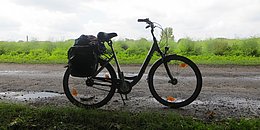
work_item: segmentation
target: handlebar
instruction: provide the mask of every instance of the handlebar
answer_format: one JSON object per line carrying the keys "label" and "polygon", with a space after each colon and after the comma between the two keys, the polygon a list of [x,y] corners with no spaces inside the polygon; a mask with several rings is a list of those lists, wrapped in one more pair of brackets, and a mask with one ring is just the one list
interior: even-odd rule
{"label": "handlebar", "polygon": [[148,19],[150,18],[145,18],[147,19],[138,19],[138,22],[144,22],[148,23],[152,22]]}
{"label": "handlebar", "polygon": [[157,39],[156,38],[154,34],[154,29],[157,27],[163,31],[163,29],[161,25],[155,22],[150,21],[149,18],[144,18],[146,19],[139,19],[136,21],[140,22],[144,22],[148,24],[146,27],[146,29],[150,27],[151,27],[151,32],[153,39],[154,43],[152,44],[155,45],[156,49],[161,55],[165,55],[167,52],[169,48],[168,47],[168,41],[166,41],[167,43],[167,47],[166,45],[164,54],[162,53],[158,45]]}
{"label": "handlebar", "polygon": [[147,28],[151,27],[152,29],[156,27],[154,26],[153,22],[150,21],[149,18],[144,18],[146,19],[139,19],[136,21],[140,22],[144,22],[148,24],[149,25],[145,28]]}

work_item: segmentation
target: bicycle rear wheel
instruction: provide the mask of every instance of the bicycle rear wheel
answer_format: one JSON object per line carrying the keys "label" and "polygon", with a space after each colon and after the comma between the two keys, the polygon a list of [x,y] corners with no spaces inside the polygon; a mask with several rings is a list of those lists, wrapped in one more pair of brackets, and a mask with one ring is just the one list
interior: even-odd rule
{"label": "bicycle rear wheel", "polygon": [[[154,98],[159,102],[164,105],[168,106],[172,108],[177,108],[185,106],[189,104],[195,100],[198,96],[201,90],[202,86],[202,79],[201,74],[198,68],[195,63],[194,63],[190,60],[189,59],[182,56],[174,55],[171,55],[167,56],[163,59],[161,59],[154,64],[151,69],[148,75],[148,80],[149,88]],[[167,72],[165,67],[169,67],[169,71]],[[170,79],[169,72],[172,77]]]}
{"label": "bicycle rear wheel", "polygon": [[[101,107],[111,100],[114,94],[116,89],[115,84],[116,75],[114,70],[110,64],[107,64],[103,70],[96,76],[91,78],[85,77],[75,77],[71,75],[71,69],[72,68],[68,67],[64,75],[63,82],[63,87],[65,94],[70,101],[71,102],[75,105],[80,107],[89,108],[96,108]],[[99,61],[102,67],[103,62]]]}

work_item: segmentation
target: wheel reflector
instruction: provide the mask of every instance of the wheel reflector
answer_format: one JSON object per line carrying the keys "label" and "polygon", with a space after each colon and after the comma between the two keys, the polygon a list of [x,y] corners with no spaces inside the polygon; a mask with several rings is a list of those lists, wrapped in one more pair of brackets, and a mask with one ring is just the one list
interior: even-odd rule
{"label": "wheel reflector", "polygon": [[172,102],[176,100],[177,99],[171,96],[168,96],[167,98],[167,102],[168,101]]}
{"label": "wheel reflector", "polygon": [[105,80],[108,80],[110,78],[108,73],[105,73],[104,78],[105,76]]}
{"label": "wheel reflector", "polygon": [[78,94],[77,90],[74,88],[72,88],[72,94],[73,96],[77,96]]}
{"label": "wheel reflector", "polygon": [[186,63],[182,63],[178,65],[180,66],[178,67],[185,68],[188,66]]}

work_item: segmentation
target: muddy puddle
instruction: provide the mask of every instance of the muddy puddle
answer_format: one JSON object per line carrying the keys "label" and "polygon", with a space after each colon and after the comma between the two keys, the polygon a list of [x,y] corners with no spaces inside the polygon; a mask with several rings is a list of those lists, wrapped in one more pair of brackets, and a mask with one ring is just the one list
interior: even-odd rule
{"label": "muddy puddle", "polygon": [[[227,107],[245,108],[246,108],[250,107],[260,111],[260,100],[249,99],[245,98],[231,97],[225,97],[221,96],[218,97],[214,96],[216,97],[206,100],[197,100],[193,101],[190,105],[207,105],[205,104],[212,105],[221,105]],[[160,104],[152,97],[137,97],[133,98],[130,98],[129,102],[134,101],[142,101],[153,104]]]}
{"label": "muddy puddle", "polygon": [[63,95],[58,93],[52,92],[13,92],[9,91],[7,92],[0,92],[0,99],[7,99],[11,100],[24,101],[33,100],[47,98],[54,97],[58,97]]}
{"label": "muddy puddle", "polygon": [[[215,96],[207,100],[197,100],[193,101],[190,105],[203,105],[207,104],[214,105],[222,105],[228,107],[246,108],[250,107],[255,109],[256,110],[260,111],[260,100],[255,100],[247,98],[230,97],[220,96]],[[64,96],[66,95],[55,92],[24,92],[26,91],[16,92],[9,91],[7,92],[0,92],[0,99],[6,99],[22,101],[29,100],[41,99],[48,98],[56,97],[59,98],[60,96]],[[152,97],[150,96],[148,97],[130,97],[126,102],[130,104],[132,103],[130,102],[136,102],[137,105],[139,101],[139,103],[150,104],[162,106]],[[114,97],[114,102],[116,99],[116,102],[120,102],[121,99],[119,98]]]}
{"label": "muddy puddle", "polygon": [[5,71],[0,71],[0,74],[3,75],[11,75],[24,74],[31,74],[40,73],[37,71],[25,71],[15,70],[9,71],[11,70],[7,70]]}

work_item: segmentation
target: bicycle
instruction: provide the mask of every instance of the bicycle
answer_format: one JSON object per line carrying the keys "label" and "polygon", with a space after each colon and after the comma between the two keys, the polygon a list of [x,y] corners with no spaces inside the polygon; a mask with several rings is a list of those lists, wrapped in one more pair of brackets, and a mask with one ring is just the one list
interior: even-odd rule
{"label": "bicycle", "polygon": [[[120,66],[113,47],[113,43],[111,39],[118,35],[115,33],[106,33],[102,32],[102,37],[98,37],[98,39],[105,43],[106,42],[111,49],[111,54],[107,56],[102,56],[98,58],[98,67],[96,72],[91,76],[86,78],[74,77],[69,74],[71,70],[69,66],[67,68],[63,78],[63,88],[66,95],[70,102],[77,106],[87,108],[96,108],[101,107],[109,102],[113,96],[115,92],[120,94],[124,104],[127,98],[127,94],[130,93],[134,85],[138,83],[145,72],[154,53],[157,52],[161,57],[152,66],[149,71],[147,80],[150,91],[154,98],[160,103],[166,106],[173,108],[177,108],[185,106],[193,102],[198,96],[201,90],[202,86],[202,78],[201,73],[199,69],[196,64],[186,57],[175,54],[169,55],[167,53],[170,47],[166,46],[164,52],[160,48],[157,40],[154,34],[154,30],[159,24],[152,22],[147,18],[145,19],[138,19],[138,22],[143,22],[149,25],[145,28],[151,28],[151,34],[153,39],[153,43],[144,62],[141,67],[138,74],[130,77],[124,76],[124,74],[121,70]],[[117,75],[115,70],[110,63],[114,59],[117,70]]]}

